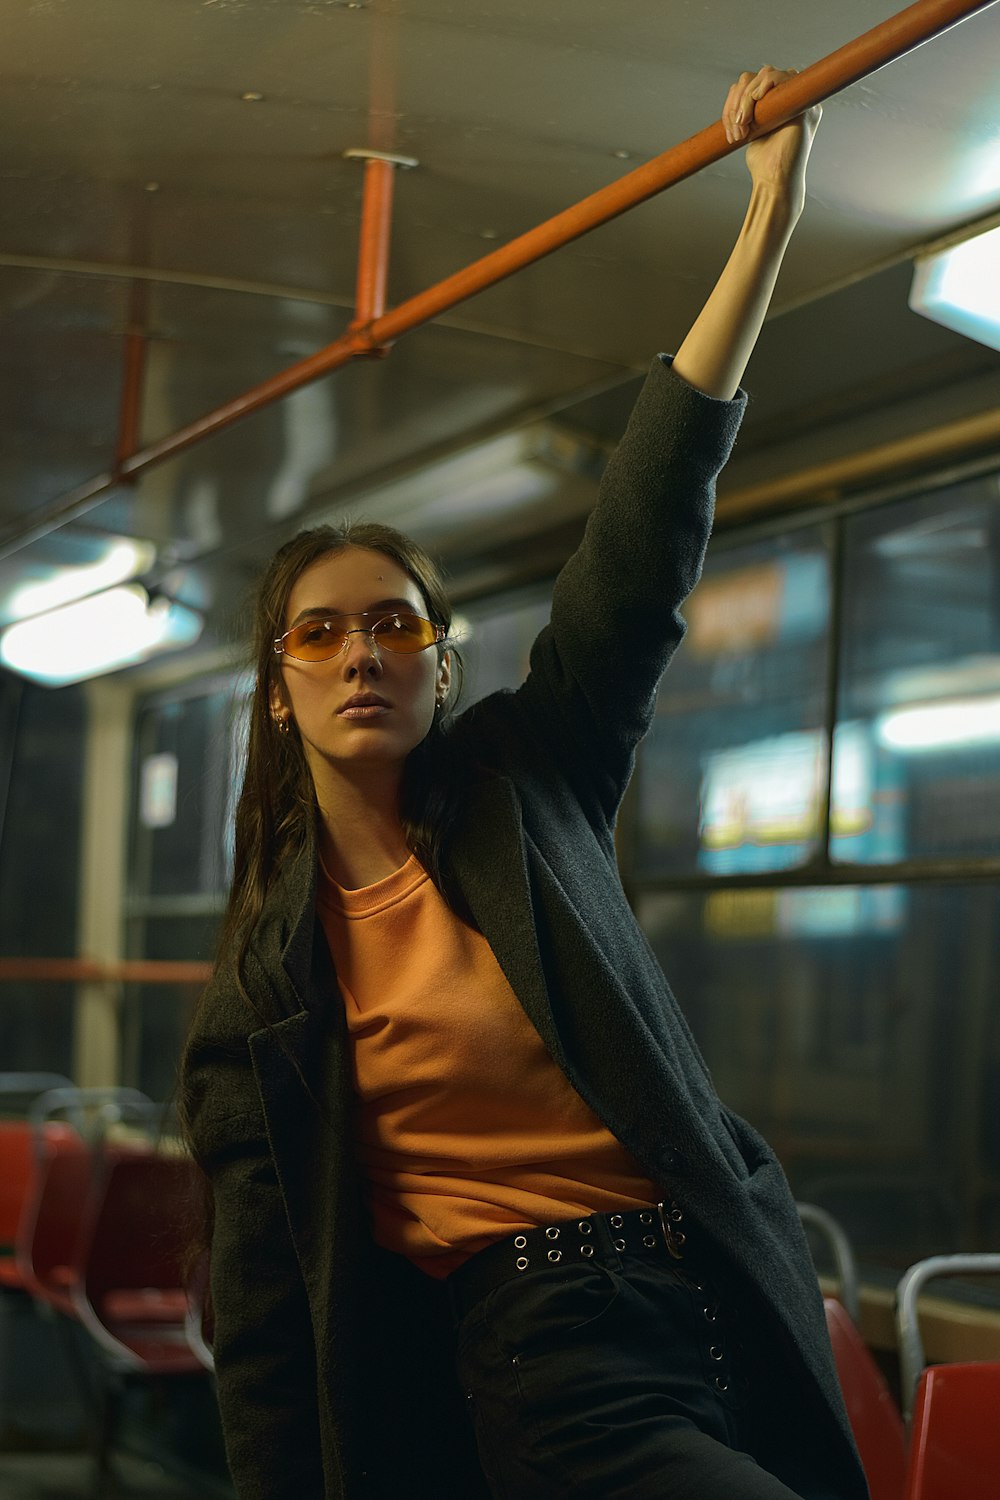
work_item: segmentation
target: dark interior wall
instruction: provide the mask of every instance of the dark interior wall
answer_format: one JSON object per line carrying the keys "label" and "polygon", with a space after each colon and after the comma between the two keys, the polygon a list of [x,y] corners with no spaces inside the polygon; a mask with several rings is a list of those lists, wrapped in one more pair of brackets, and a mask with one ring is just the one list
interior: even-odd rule
{"label": "dark interior wall", "polygon": [[[5,672],[0,675],[0,956],[69,957],[76,955],[78,917],[83,757],[86,726],[85,693],[78,687],[48,689],[27,684]],[[0,1068],[4,1070],[70,1070],[72,987],[49,982],[7,982],[0,984]]]}

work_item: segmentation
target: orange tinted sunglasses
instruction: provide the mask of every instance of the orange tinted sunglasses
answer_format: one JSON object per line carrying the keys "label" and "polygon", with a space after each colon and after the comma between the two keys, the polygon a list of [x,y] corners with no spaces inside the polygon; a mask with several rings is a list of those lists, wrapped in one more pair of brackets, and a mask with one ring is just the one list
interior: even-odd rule
{"label": "orange tinted sunglasses", "polygon": [[395,610],[388,614],[369,612],[352,615],[334,614],[307,619],[274,640],[274,653],[287,655],[298,661],[315,662],[333,659],[345,650],[351,636],[357,633],[368,634],[372,646],[402,654],[414,654],[442,641],[445,636],[445,629],[414,613]]}

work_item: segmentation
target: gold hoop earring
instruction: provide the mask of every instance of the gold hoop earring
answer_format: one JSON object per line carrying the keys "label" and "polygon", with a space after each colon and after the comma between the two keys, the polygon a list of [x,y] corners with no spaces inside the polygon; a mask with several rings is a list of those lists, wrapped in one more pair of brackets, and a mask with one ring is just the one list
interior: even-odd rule
{"label": "gold hoop earring", "polygon": [[290,716],[274,715],[273,721],[279,733],[286,736],[290,733]]}

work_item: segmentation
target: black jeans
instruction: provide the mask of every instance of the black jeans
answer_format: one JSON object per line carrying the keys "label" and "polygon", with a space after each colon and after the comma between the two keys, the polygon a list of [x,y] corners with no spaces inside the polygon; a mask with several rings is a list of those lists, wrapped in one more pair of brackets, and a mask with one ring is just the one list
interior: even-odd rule
{"label": "black jeans", "polygon": [[801,1496],[762,1468],[743,1449],[752,1415],[750,1381],[735,1318],[722,1304],[714,1284],[701,1271],[620,1255],[529,1271],[492,1289],[459,1320],[456,1333],[458,1369],[488,1486],[496,1500],[766,1500],[801,1500]]}

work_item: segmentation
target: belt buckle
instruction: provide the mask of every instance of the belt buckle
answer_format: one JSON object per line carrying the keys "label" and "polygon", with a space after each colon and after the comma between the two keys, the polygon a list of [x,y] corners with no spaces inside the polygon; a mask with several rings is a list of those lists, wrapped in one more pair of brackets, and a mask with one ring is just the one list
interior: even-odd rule
{"label": "belt buckle", "polygon": [[667,1205],[663,1200],[656,1204],[662,1234],[667,1251],[674,1259],[679,1261],[683,1259],[681,1248],[687,1237],[682,1234],[678,1236],[668,1218]]}

